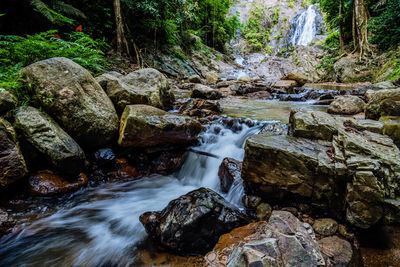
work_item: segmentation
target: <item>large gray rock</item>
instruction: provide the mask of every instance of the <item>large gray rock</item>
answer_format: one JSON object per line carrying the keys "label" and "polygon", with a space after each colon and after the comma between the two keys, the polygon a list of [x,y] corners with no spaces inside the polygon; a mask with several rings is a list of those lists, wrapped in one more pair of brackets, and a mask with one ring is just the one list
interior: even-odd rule
{"label": "large gray rock", "polygon": [[52,58],[31,64],[22,70],[26,84],[30,85],[36,104],[43,108],[43,110],[58,122],[62,128],[77,140],[82,145],[89,147],[95,147],[104,145],[112,141],[117,134],[118,130],[118,117],[111,101],[101,87],[87,70],[67,58]]}
{"label": "large gray rock", "polygon": [[121,113],[127,105],[142,104],[150,105],[165,110],[171,109],[174,101],[174,96],[170,91],[168,81],[164,75],[155,69],[149,68],[145,69],[141,69],[123,76],[114,72],[104,74],[96,78],[96,79],[106,92],[117,108]]}
{"label": "large gray rock", "polygon": [[210,88],[210,87],[200,84],[196,84],[192,92],[191,97],[194,98],[198,98],[212,100],[216,100],[221,98],[222,96],[222,94],[218,91],[220,90]]}
{"label": "large gray rock", "polygon": [[141,105],[128,105],[125,109],[121,117],[121,121],[120,134],[118,142],[121,146],[127,147],[131,146],[136,147],[147,147],[168,144],[186,144],[196,139],[202,128],[201,124],[196,120],[186,116],[169,113],[151,106]]}
{"label": "large gray rock", "polygon": [[4,89],[0,88],[0,114],[4,113],[16,107],[17,103],[17,98],[11,92],[7,91]]}
{"label": "large gray rock", "polygon": [[310,225],[300,222],[295,216],[288,212],[284,211],[273,211],[271,216],[267,224],[263,223],[253,224],[238,229],[238,233],[235,233],[236,229],[229,234],[222,236],[219,242],[212,252],[208,253],[205,258],[207,266],[249,267],[256,266],[264,267],[281,266],[287,267],[292,266],[316,266],[327,266],[322,255]]}
{"label": "large gray rock", "polygon": [[78,144],[48,115],[32,107],[19,107],[15,114],[15,127],[22,136],[23,139],[28,142],[51,162],[61,171],[68,174],[79,174],[84,168],[85,160],[85,156],[84,152]]}
{"label": "large gray rock", "polygon": [[0,117],[0,181],[0,186],[5,186],[10,184],[24,177],[28,172],[24,158],[20,150],[16,136],[15,131],[9,122]]}
{"label": "large gray rock", "polygon": [[335,267],[341,267],[352,266],[353,260],[353,252],[351,244],[347,241],[340,238],[336,236],[328,237],[319,240],[318,242],[321,249],[325,253],[327,258],[329,258],[330,266]]}
{"label": "large gray rock", "polygon": [[350,95],[344,95],[346,96],[342,96],[336,97],[334,101],[330,104],[328,108],[328,112],[332,114],[348,115],[352,115],[360,113],[364,111],[364,107],[365,105],[364,101],[360,98],[356,96]]}
{"label": "large gray rock", "polygon": [[371,119],[378,120],[382,116],[400,116],[400,88],[395,89],[389,89],[369,92],[369,100],[367,104],[365,114],[366,118]]}
{"label": "large gray rock", "polygon": [[158,212],[148,212],[141,215],[140,220],[145,227],[148,234],[160,244],[165,247],[180,253],[202,254],[211,250],[218,240],[219,236],[247,223],[248,219],[234,207],[227,202],[219,195],[210,189],[201,188],[171,201],[166,208]]}
{"label": "large gray rock", "polygon": [[284,80],[293,80],[297,82],[299,86],[303,86],[304,84],[312,82],[308,77],[301,73],[295,72],[291,72],[293,73],[290,73],[281,79]]}

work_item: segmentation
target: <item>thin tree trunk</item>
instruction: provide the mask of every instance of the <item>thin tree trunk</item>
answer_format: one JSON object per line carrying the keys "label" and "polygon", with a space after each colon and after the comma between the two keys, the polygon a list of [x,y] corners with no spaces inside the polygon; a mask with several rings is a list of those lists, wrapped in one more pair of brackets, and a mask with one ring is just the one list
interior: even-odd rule
{"label": "thin tree trunk", "polygon": [[121,1],[119,0],[114,0],[113,4],[114,8],[115,21],[116,37],[116,42],[117,46],[116,51],[118,56],[119,55],[120,56],[124,54],[129,55],[129,46],[126,37],[124,29],[124,24],[122,15],[121,10]]}
{"label": "thin tree trunk", "polygon": [[360,55],[360,59],[367,55],[372,53],[372,48],[368,41],[368,34],[367,25],[368,27],[369,14],[367,8],[365,7],[364,0],[355,0],[354,5],[354,15],[353,13],[354,20],[355,32],[355,36],[353,36],[355,43],[355,47]]}
{"label": "thin tree trunk", "polygon": [[339,7],[339,15],[340,19],[339,32],[340,52],[342,55],[344,52],[344,46],[343,29],[343,0],[340,0]]}

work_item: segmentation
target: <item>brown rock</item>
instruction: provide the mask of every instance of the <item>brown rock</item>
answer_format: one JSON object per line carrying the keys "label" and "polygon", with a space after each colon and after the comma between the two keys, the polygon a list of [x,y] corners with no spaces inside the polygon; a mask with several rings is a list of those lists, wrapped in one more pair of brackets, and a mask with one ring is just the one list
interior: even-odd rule
{"label": "brown rock", "polygon": [[294,73],[290,73],[283,78],[281,79],[284,80],[293,80],[297,82],[299,86],[302,86],[307,83],[310,83],[311,81],[308,77],[300,73],[298,73],[292,72]]}
{"label": "brown rock", "polygon": [[318,219],[314,222],[313,227],[314,231],[319,234],[325,236],[330,236],[336,233],[338,229],[338,224],[335,220],[328,218],[324,218],[322,219]]}
{"label": "brown rock", "polygon": [[218,175],[220,179],[221,187],[222,191],[226,193],[231,188],[232,184],[241,182],[241,172],[242,162],[236,160],[231,158],[225,158],[221,164],[219,168]]}
{"label": "brown rock", "polygon": [[213,85],[217,83],[219,79],[218,75],[215,73],[209,72],[204,75],[207,82],[209,84]]}
{"label": "brown rock", "polygon": [[331,266],[335,266],[339,267],[349,266],[352,260],[353,256],[353,252],[351,244],[347,241],[340,238],[336,236],[328,237],[319,240],[318,242],[321,248],[321,251],[326,257],[331,259]]}
{"label": "brown rock", "polygon": [[265,203],[261,203],[261,204],[257,206],[257,210],[256,211],[258,220],[261,221],[267,221],[270,217],[272,213],[272,208],[269,204]]}
{"label": "brown rock", "polygon": [[272,86],[275,88],[282,88],[287,89],[298,86],[298,83],[296,81],[292,80],[281,80],[277,82]]}

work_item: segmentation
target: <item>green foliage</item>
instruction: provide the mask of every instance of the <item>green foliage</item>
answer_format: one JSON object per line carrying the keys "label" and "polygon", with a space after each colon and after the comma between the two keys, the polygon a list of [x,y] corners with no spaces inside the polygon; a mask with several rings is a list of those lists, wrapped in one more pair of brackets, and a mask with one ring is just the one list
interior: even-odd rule
{"label": "green foliage", "polygon": [[377,17],[373,17],[370,21],[369,28],[373,35],[371,39],[372,43],[378,44],[381,49],[395,48],[400,42],[400,0],[388,0],[386,5],[379,7],[377,7],[376,11],[379,15]]}
{"label": "green foliage", "polygon": [[57,31],[53,30],[34,35],[27,35],[26,37],[7,35],[0,35],[0,87],[8,89],[14,90],[21,102],[25,102],[27,94],[22,87],[18,73],[24,67],[34,62],[53,57],[64,57],[69,58],[79,64],[86,68],[93,73],[99,73],[104,71],[108,65],[107,61],[104,56],[102,49],[108,49],[108,45],[103,41],[96,41],[84,33],[80,32],[75,32],[66,35],[65,39],[56,38]]}
{"label": "green foliage", "polygon": [[266,50],[266,44],[270,39],[270,31],[273,22],[270,19],[268,9],[266,9],[260,4],[254,4],[247,21],[242,30],[243,35],[246,40],[250,45],[250,52],[257,52],[261,51]]}
{"label": "green foliage", "polygon": [[340,44],[339,43],[339,32],[340,31],[336,30],[334,31],[328,35],[325,41],[325,45],[328,47],[333,48],[338,48]]}
{"label": "green foliage", "polygon": [[293,8],[294,6],[294,0],[290,0],[288,4],[288,7]]}
{"label": "green foliage", "polygon": [[279,20],[279,15],[280,9],[281,8],[277,7],[274,13],[274,16],[273,21],[274,25],[278,24]]}

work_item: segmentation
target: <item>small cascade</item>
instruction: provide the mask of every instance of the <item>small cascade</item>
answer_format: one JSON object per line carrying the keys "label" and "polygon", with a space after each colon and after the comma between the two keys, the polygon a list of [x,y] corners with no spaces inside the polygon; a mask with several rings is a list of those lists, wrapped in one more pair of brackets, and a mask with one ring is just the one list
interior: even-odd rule
{"label": "small cascade", "polygon": [[310,44],[319,33],[320,35],[321,29],[322,17],[315,5],[309,5],[308,8],[298,13],[298,14],[293,20],[291,24],[291,29],[289,33],[288,40],[288,45],[293,46],[299,45],[306,46]]}

